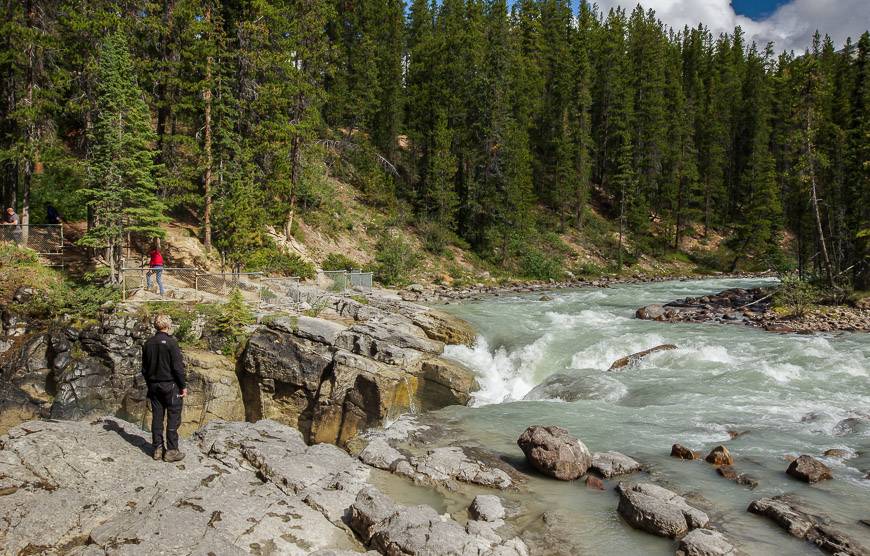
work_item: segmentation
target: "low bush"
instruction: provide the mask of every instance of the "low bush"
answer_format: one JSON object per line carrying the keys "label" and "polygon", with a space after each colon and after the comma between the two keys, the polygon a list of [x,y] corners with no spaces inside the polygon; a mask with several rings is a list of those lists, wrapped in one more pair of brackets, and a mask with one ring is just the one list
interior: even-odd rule
{"label": "low bush", "polygon": [[809,282],[803,280],[795,273],[787,273],[780,276],[780,285],[774,296],[774,305],[778,308],[784,309],[789,315],[799,317],[803,316],[819,301],[821,294],[820,290]]}
{"label": "low bush", "polygon": [[358,269],[362,267],[358,263],[345,255],[340,253],[330,253],[323,261],[321,265],[322,269],[326,271],[334,271]]}
{"label": "low bush", "polygon": [[562,263],[562,257],[548,254],[534,247],[528,247],[519,260],[519,269],[522,275],[527,278],[539,280],[561,279],[564,273]]}
{"label": "low bush", "polygon": [[246,272],[262,272],[287,276],[293,276],[305,279],[315,277],[316,270],[314,266],[297,255],[285,253],[274,247],[264,247],[256,250],[247,255],[243,265]]}
{"label": "low bush", "polygon": [[418,256],[411,245],[398,235],[385,230],[378,242],[376,250],[374,270],[377,280],[385,286],[400,286],[408,283],[411,274],[416,268],[419,262]]}
{"label": "low bush", "polygon": [[230,295],[227,302],[220,307],[211,324],[213,331],[219,336],[225,339],[222,351],[228,356],[234,355],[245,336],[245,327],[254,322],[254,317],[250,309],[245,302],[240,290],[236,289]]}

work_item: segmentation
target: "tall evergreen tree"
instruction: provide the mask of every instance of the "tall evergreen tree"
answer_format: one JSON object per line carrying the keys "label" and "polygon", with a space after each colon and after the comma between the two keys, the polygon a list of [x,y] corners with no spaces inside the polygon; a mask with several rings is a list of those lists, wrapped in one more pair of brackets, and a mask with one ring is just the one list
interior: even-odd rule
{"label": "tall evergreen tree", "polygon": [[153,143],[155,137],[151,125],[151,115],[136,81],[126,38],[117,32],[106,38],[100,50],[94,123],[89,138],[88,173],[87,187],[80,192],[95,216],[95,226],[88,231],[81,241],[83,245],[105,249],[105,260],[115,278],[121,266],[122,246],[130,233],[149,238],[162,237],[163,232],[159,226],[165,219],[163,215],[164,206],[157,197]]}

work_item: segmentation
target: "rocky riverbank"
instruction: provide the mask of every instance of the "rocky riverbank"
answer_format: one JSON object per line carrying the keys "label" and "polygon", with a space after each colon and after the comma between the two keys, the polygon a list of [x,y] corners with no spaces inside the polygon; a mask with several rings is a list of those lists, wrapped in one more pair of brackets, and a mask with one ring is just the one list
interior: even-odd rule
{"label": "rocky riverbank", "polygon": [[774,311],[772,297],[775,290],[768,288],[758,288],[750,289],[734,288],[710,295],[680,299],[663,304],[653,304],[638,309],[635,316],[640,319],[673,322],[740,324],[760,328],[768,331],[784,333],[804,333],[846,331],[853,332],[870,332],[870,308],[844,306],[818,307],[800,316],[784,316]]}
{"label": "rocky riverbank", "polygon": [[430,303],[448,303],[479,300],[491,297],[522,294],[539,293],[562,289],[585,288],[603,288],[625,284],[638,284],[693,280],[708,278],[724,279],[729,278],[756,278],[774,276],[769,273],[722,273],[710,276],[688,275],[653,276],[637,274],[630,276],[603,276],[593,279],[577,279],[541,281],[515,281],[500,285],[489,285],[482,283],[461,287],[433,284],[424,285],[416,284],[409,286],[399,293],[403,300]]}

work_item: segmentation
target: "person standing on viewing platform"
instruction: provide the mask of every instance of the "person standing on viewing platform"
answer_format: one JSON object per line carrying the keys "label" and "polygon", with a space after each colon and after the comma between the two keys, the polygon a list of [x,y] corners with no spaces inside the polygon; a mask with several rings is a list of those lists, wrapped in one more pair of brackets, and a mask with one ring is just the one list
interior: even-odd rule
{"label": "person standing on viewing platform", "polygon": [[160,296],[164,296],[164,287],[162,279],[164,264],[164,260],[161,252],[158,246],[156,244],[149,253],[149,270],[146,275],[146,289],[150,291],[151,287],[151,280],[152,274],[155,276]]}
{"label": "person standing on viewing platform", "polygon": [[50,203],[46,205],[46,220],[47,224],[54,225],[60,225],[63,223],[59,212],[57,208],[52,204]]}

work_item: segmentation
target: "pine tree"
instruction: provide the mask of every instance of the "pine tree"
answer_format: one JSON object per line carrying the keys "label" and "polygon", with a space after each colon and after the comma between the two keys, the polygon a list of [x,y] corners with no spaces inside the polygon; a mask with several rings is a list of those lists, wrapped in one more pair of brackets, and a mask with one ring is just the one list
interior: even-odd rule
{"label": "pine tree", "polygon": [[106,38],[100,50],[94,123],[89,137],[88,174],[87,187],[80,192],[95,216],[95,226],[88,231],[81,241],[84,246],[105,248],[105,260],[115,278],[121,267],[122,247],[129,234],[150,238],[163,237],[160,225],[165,219],[163,215],[164,207],[157,197],[153,143],[155,138],[151,125],[151,115],[134,77],[132,62],[126,39],[121,33],[117,32]]}
{"label": "pine tree", "polygon": [[453,139],[453,134],[447,127],[447,118],[443,112],[439,111],[436,117],[435,127],[433,131],[433,151],[428,172],[429,181],[426,193],[431,216],[440,231],[450,231],[455,229],[455,217],[458,204],[454,180],[457,169],[457,160],[451,151]]}

